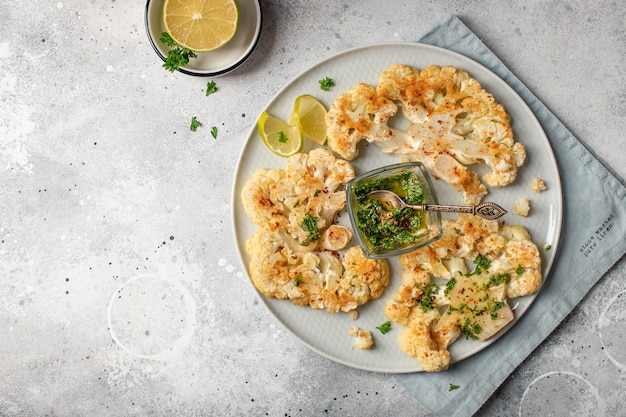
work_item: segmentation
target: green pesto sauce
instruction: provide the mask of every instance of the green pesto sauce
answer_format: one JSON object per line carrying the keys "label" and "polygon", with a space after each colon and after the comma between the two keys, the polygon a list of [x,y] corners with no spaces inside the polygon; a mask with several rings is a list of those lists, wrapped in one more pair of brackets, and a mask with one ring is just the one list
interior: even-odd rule
{"label": "green pesto sauce", "polygon": [[357,204],[356,216],[357,224],[367,244],[375,251],[399,249],[424,239],[424,235],[426,223],[426,212],[408,208],[398,209],[386,205],[378,200],[368,198],[367,194],[376,190],[389,190],[394,192],[404,199],[408,204],[422,204],[424,200],[423,189],[418,177],[411,171],[404,172],[386,177],[363,181],[352,188]]}

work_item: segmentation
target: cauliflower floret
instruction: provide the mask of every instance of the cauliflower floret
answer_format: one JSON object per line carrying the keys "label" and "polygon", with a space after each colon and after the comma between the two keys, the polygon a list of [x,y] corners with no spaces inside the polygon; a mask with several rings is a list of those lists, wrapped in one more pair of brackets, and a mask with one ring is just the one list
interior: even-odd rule
{"label": "cauliflower floret", "polygon": [[350,229],[344,226],[338,225],[333,224],[324,231],[321,236],[321,247],[326,250],[333,251],[337,251],[342,249],[346,247],[352,237],[352,233]]}
{"label": "cauliflower floret", "polygon": [[529,216],[530,210],[530,200],[526,198],[520,198],[514,205],[514,209],[515,213],[521,216],[525,217]]}
{"label": "cauliflower floret", "polygon": [[[492,170],[481,178],[488,186],[503,187],[515,181],[518,167],[522,166],[526,157],[526,151],[523,145],[514,141],[509,116],[504,107],[473,78],[467,72],[452,66],[439,67],[432,65],[420,70],[406,65],[394,64],[382,73],[375,91],[372,86],[361,84],[338,98],[332,106],[326,121],[329,134],[329,147],[346,158],[353,159],[357,154],[356,145],[362,138],[379,145],[385,153],[398,153],[404,160],[416,160],[422,162],[433,176],[442,178],[458,191],[463,191],[466,204],[477,205],[487,193],[487,189],[475,172],[469,170],[466,165],[485,164]],[[401,107],[403,115],[410,122],[405,134],[387,126],[387,121],[396,111],[392,109],[397,101]],[[389,109],[379,121],[372,113],[380,115],[376,110],[366,110],[368,103],[378,103],[368,107]]]}
{"label": "cauliflower floret", "polygon": [[385,259],[370,259],[366,257],[362,249],[358,246],[353,246],[348,249],[345,254],[342,262],[344,267],[344,272],[342,277],[332,285],[327,285],[327,291],[323,291],[324,307],[329,312],[345,311],[346,312],[355,309],[359,306],[371,300],[379,298],[389,283],[390,273],[388,263]]}
{"label": "cauliflower floret", "polygon": [[353,337],[353,341],[355,346],[360,349],[365,350],[370,349],[373,345],[373,340],[372,335],[370,331],[363,330],[357,327],[351,327],[349,330],[349,335]]}
{"label": "cauliflower floret", "polygon": [[[385,314],[390,320],[407,327],[400,335],[399,342],[403,351],[416,358],[425,371],[437,371],[447,369],[449,362],[448,347],[462,335],[469,339],[487,340],[498,332],[514,319],[514,313],[508,303],[509,299],[531,294],[537,291],[541,284],[542,276],[539,250],[524,227],[516,225],[500,226],[497,221],[484,219],[468,214],[460,214],[456,221],[447,220],[443,222],[443,237],[431,245],[401,256],[402,277],[399,289],[385,304]],[[447,285],[438,286],[432,278],[447,280]],[[440,309],[447,309],[445,313],[440,313]]]}
{"label": "cauliflower floret", "polygon": [[547,189],[547,187],[542,179],[536,178],[534,178],[530,183],[530,187],[533,191],[538,193]]}
{"label": "cauliflower floret", "polygon": [[407,354],[415,358],[425,372],[436,372],[446,370],[450,362],[450,352],[446,349],[438,346],[431,334],[432,325],[439,319],[439,313],[435,310],[426,313],[419,309],[415,309],[414,317],[409,326],[400,333],[398,340],[400,348]]}
{"label": "cauliflower floret", "polygon": [[284,216],[287,211],[281,200],[276,194],[276,187],[284,177],[284,171],[276,169],[269,170],[265,169],[261,169],[256,171],[252,178],[246,182],[242,190],[241,195],[243,206],[245,210],[252,222],[258,225],[269,224],[274,231],[284,226],[285,222]]}
{"label": "cauliflower floret", "polygon": [[342,262],[336,252],[345,248],[352,237],[352,232],[346,227],[334,224],[335,214],[346,206],[345,192],[336,190],[354,177],[354,170],[348,162],[337,159],[327,150],[317,149],[307,154],[298,154],[288,158],[285,170],[258,170],[242,189],[242,201],[251,220],[260,226],[246,242],[245,249],[250,259],[249,270],[252,282],[260,292],[271,298],[289,299],[297,305],[308,305],[316,309],[324,309],[330,312],[349,312],[372,299],[380,297],[389,280],[389,268],[386,260],[369,260],[358,246],[347,249]]}
{"label": "cauliflower floret", "polygon": [[326,115],[327,135],[327,144],[335,152],[347,160],[353,160],[359,153],[357,146],[360,141],[364,139],[370,142],[375,141],[393,141],[397,136],[404,140],[406,135],[401,131],[392,128],[387,125],[388,121],[397,111],[397,106],[391,101],[376,94],[376,89],[370,85],[361,83],[351,89],[337,98],[330,107]]}

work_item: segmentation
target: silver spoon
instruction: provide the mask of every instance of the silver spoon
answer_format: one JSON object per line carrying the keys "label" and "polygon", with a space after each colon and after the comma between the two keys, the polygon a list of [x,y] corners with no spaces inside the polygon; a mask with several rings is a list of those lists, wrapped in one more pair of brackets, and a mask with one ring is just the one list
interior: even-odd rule
{"label": "silver spoon", "polygon": [[474,206],[439,205],[437,204],[425,204],[411,205],[406,203],[402,198],[392,191],[386,190],[376,190],[367,194],[367,197],[381,201],[386,202],[396,209],[407,208],[418,210],[461,213],[467,213],[479,216],[485,219],[492,220],[497,219],[508,212],[496,203],[487,202]]}

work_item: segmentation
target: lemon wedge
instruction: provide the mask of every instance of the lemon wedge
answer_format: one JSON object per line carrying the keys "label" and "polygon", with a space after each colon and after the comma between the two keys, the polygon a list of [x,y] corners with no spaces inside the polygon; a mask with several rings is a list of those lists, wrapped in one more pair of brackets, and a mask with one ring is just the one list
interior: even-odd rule
{"label": "lemon wedge", "polygon": [[281,156],[290,156],[301,151],[303,147],[304,140],[299,128],[295,125],[277,118],[264,111],[259,118],[257,126],[259,133],[265,145],[273,152]]}
{"label": "lemon wedge", "polygon": [[165,29],[176,42],[181,46],[197,52],[209,51],[219,48],[232,39],[236,32],[239,18],[239,13],[235,0],[165,0],[163,12]]}
{"label": "lemon wedge", "polygon": [[301,95],[295,99],[293,113],[290,119],[296,124],[303,137],[311,141],[320,145],[324,145],[326,141],[326,126],[325,119],[327,111],[324,105],[311,95]]}

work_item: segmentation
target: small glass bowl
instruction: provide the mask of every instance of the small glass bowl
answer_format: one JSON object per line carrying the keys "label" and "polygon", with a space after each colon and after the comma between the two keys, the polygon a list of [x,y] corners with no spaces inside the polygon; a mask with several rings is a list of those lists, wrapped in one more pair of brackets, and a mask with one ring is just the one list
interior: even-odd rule
{"label": "small glass bowl", "polygon": [[437,199],[430,176],[422,164],[418,162],[408,162],[382,167],[365,173],[351,180],[346,186],[347,204],[351,224],[360,245],[369,258],[380,258],[396,256],[413,251],[433,243],[442,236],[442,222],[440,213],[433,211],[425,211],[426,226],[423,230],[423,238],[405,245],[391,249],[375,247],[369,241],[359,226],[357,219],[357,213],[359,206],[354,188],[363,182],[396,175],[408,170],[414,173],[421,183],[424,195],[424,203],[431,204],[438,204]]}

